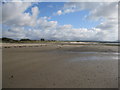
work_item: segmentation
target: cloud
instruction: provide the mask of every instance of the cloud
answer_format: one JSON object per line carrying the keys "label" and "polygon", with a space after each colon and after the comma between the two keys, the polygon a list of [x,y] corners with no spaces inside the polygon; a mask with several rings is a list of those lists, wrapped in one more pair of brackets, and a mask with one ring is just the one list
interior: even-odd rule
{"label": "cloud", "polygon": [[[94,28],[99,29],[104,32],[105,36],[104,36],[106,40],[110,40],[114,39],[114,40],[116,39],[117,41],[118,37],[118,3],[116,2],[85,2],[87,3],[83,2],[67,2],[67,4],[66,2],[64,6],[61,10],[62,12],[61,16],[63,14],[67,14],[80,11],[83,10],[89,10],[89,12],[90,12],[88,16],[86,16],[86,19],[92,20],[96,20],[96,21],[100,19],[103,19],[103,22],[99,25]],[[102,35],[101,36],[102,38]]]}
{"label": "cloud", "polygon": [[[24,11],[32,4],[30,3],[26,3],[18,2],[16,3],[9,3],[3,4],[3,24],[5,24],[11,26],[35,26],[36,24],[36,19],[39,12],[38,7],[33,7],[32,10],[32,15],[31,15],[28,13],[24,13]],[[9,8],[8,9],[8,10],[5,9]]]}
{"label": "cloud", "polygon": [[24,3],[22,2],[18,2],[14,3],[10,2],[8,3],[2,4],[2,22],[4,23],[10,20],[11,20],[15,17],[21,15],[21,13],[23,13],[26,8],[30,6],[31,3],[26,3],[28,2]]}
{"label": "cloud", "polygon": [[[72,25],[68,25],[58,26],[56,24],[56,28],[55,26],[51,28],[52,27],[48,27],[44,26],[43,28],[30,29],[26,30],[25,28],[18,27],[14,27],[7,31],[3,31],[3,35],[6,37],[18,39],[25,38],[35,39],[39,39],[44,38],[50,40],[48,39],[61,40],[97,40],[95,41],[104,40],[102,41],[107,40],[114,40],[113,36],[111,35],[112,34],[106,31],[102,31],[99,29],[94,28],[92,29],[81,28],[77,29],[72,27]],[[51,26],[53,23],[53,26],[55,22],[50,22]]]}
{"label": "cloud", "polygon": [[57,12],[57,15],[61,15],[62,13],[61,9],[60,11],[59,9]]}
{"label": "cloud", "polygon": [[44,29],[42,30],[49,29],[53,29],[57,27],[58,22],[56,21],[47,21],[47,19],[45,18],[41,18],[37,20],[37,28],[40,29]]}
{"label": "cloud", "polygon": [[25,38],[25,32],[24,28],[18,27],[12,27],[12,28],[6,31],[6,30],[3,31],[2,34],[3,32],[3,37],[7,37],[15,39],[18,39]]}
{"label": "cloud", "polygon": [[50,17],[46,17],[46,16],[38,18],[38,15],[40,12],[37,6],[36,7],[32,7],[31,12],[32,10],[32,15],[31,15],[28,13],[24,13],[25,10],[30,6],[31,6],[31,3],[23,3],[21,2],[19,3],[14,2],[10,3],[3,4],[3,24],[8,26],[11,28],[8,30],[3,30],[3,36],[6,37],[17,39],[25,38],[34,39],[42,39],[40,38],[59,40],[94,40],[98,41],[100,40],[104,41],[106,40],[113,41],[118,39],[117,37],[118,31],[117,26],[118,28],[117,21],[117,3],[90,3],[92,2],[86,3],[66,3],[63,8],[63,10],[58,10],[57,15],[61,15],[64,14],[78,11],[83,10],[90,10],[90,15],[85,19],[94,20],[102,18],[105,20],[101,24],[96,27],[91,29],[83,28],[75,28],[71,25],[70,24],[66,25],[59,25],[59,22],[55,21],[49,21]]}
{"label": "cloud", "polygon": [[32,10],[33,18],[36,18],[39,12],[38,7],[33,7]]}

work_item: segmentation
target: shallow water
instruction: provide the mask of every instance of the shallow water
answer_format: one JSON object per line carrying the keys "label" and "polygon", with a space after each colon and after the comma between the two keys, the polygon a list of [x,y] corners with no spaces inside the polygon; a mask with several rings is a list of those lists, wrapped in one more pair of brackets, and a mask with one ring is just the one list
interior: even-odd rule
{"label": "shallow water", "polygon": [[92,60],[90,61],[94,60],[92,61],[97,60],[117,60],[120,58],[118,56],[120,53],[114,53],[110,52],[112,53],[100,52],[79,52],[80,54],[84,54],[84,56],[80,56],[75,58],[70,59],[69,61],[71,62],[75,62],[85,60]]}
{"label": "shallow water", "polygon": [[108,54],[119,55],[120,53],[114,52],[108,52],[110,53],[106,52],[80,52],[78,53],[85,54]]}

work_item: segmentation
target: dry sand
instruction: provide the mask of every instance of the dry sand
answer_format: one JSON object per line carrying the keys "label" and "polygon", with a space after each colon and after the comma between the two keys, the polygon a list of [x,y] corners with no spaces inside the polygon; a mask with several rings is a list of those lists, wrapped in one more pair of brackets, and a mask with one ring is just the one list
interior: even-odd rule
{"label": "dry sand", "polygon": [[117,50],[118,52],[118,47],[116,46],[93,45],[55,45],[49,44],[51,45],[34,45],[30,47],[25,47],[27,46],[21,47],[17,47],[3,48],[3,88],[117,88],[118,86],[118,61],[117,56],[118,58]]}

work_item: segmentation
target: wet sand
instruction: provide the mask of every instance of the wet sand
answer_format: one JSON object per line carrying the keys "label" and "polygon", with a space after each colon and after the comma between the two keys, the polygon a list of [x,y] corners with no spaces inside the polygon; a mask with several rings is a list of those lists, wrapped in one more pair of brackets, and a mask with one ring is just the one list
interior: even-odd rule
{"label": "wet sand", "polygon": [[96,45],[55,45],[49,44],[51,45],[45,45],[26,47],[15,47],[3,48],[3,77],[3,88],[117,88],[118,86],[118,55],[117,50],[118,52],[118,47],[116,46]]}

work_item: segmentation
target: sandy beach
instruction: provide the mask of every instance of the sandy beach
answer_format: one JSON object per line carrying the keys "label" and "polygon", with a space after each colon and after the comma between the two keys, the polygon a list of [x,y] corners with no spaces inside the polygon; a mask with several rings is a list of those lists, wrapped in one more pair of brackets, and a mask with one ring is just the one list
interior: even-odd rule
{"label": "sandy beach", "polygon": [[118,88],[118,46],[96,45],[84,45],[76,44],[78,45],[56,44],[27,44],[20,44],[23,46],[18,46],[15,43],[14,45],[10,44],[6,44],[6,46],[3,44],[2,52],[3,54],[2,64],[3,68],[3,88]]}

